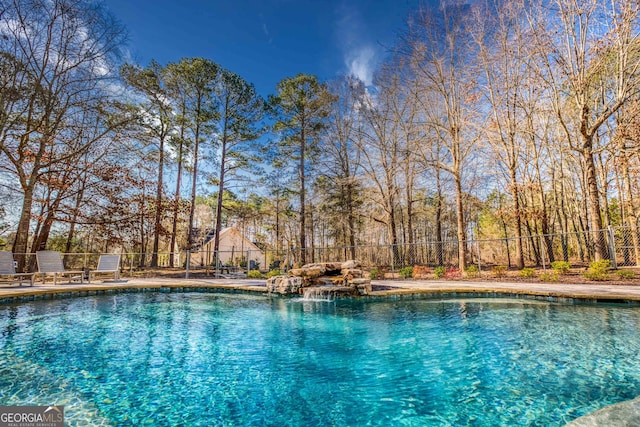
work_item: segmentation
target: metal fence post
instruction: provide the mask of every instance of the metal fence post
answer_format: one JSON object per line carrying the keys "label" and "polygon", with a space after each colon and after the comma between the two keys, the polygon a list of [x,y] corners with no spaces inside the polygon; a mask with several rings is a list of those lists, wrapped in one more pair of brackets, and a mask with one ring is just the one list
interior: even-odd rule
{"label": "metal fence post", "polygon": [[615,242],[614,238],[615,238],[612,226],[608,226],[607,231],[608,231],[609,245],[611,265],[613,269],[617,269],[616,253]]}
{"label": "metal fence post", "polygon": [[540,244],[540,253],[543,270],[544,271],[546,271],[545,257],[544,252],[545,254],[544,246],[543,235],[541,235],[539,236]]}
{"label": "metal fence post", "polygon": [[187,249],[186,253],[186,259],[185,278],[189,280],[190,266],[191,251]]}
{"label": "metal fence post", "polygon": [[395,274],[395,258],[394,247],[392,244],[389,248],[391,251],[390,256],[391,254],[391,271],[392,275]]}

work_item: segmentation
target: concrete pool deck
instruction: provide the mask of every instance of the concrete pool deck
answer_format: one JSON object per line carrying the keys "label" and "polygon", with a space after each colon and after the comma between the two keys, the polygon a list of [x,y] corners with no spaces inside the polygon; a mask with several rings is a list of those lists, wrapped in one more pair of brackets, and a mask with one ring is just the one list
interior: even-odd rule
{"label": "concrete pool deck", "polygon": [[[449,296],[461,294],[496,296],[501,295],[522,296],[546,299],[565,299],[582,300],[590,302],[640,302],[640,285],[554,283],[524,283],[468,281],[420,280],[376,280],[371,283],[375,287],[370,296],[377,296],[442,295]],[[16,302],[35,299],[47,299],[59,297],[78,296],[134,291],[143,289],[154,290],[176,291],[194,289],[220,289],[253,292],[266,292],[266,284],[264,279],[150,278],[124,278],[118,281],[111,281],[88,283],[37,283],[33,286],[0,284],[0,302]]]}

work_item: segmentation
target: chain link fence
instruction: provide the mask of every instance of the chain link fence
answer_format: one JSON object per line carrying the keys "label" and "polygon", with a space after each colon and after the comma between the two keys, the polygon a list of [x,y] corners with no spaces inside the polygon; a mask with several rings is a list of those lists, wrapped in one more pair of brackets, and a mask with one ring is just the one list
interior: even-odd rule
{"label": "chain link fence", "polygon": [[[395,271],[407,266],[445,267],[456,268],[459,264],[460,246],[465,253],[465,265],[474,265],[483,271],[498,266],[513,268],[518,265],[518,243],[516,238],[504,238],[502,239],[474,239],[465,241],[463,245],[459,245],[457,240],[396,245],[362,245],[354,247],[335,247],[306,249],[305,263],[333,261],[343,261],[354,258],[360,261],[365,268],[374,268]],[[587,266],[597,259],[597,250],[599,245],[602,258],[610,260],[613,267],[626,266],[640,266],[640,229],[631,227],[611,227],[605,230],[580,233],[576,232],[526,236],[521,237],[521,256],[525,266],[547,268],[555,261],[565,261],[574,266]],[[299,264],[302,259],[301,250],[291,249],[283,252],[265,251],[265,265],[269,265],[275,260],[280,260],[273,266],[289,268]]]}
{"label": "chain link fence", "polygon": [[[196,275],[203,273],[208,276],[233,277],[245,277],[254,269],[264,273],[271,270],[286,271],[303,263],[327,262],[342,262],[352,259],[360,261],[365,269],[377,269],[394,272],[408,266],[457,268],[459,264],[459,249],[464,248],[466,266],[475,265],[480,270],[489,270],[498,266],[513,268],[518,265],[517,238],[466,240],[462,246],[455,240],[398,245],[360,245],[352,247],[307,248],[304,252],[295,248],[276,250],[243,250],[219,251],[217,255],[211,251],[201,251],[165,252],[157,254],[157,267],[150,269],[153,253],[121,253],[121,273],[134,275],[138,272],[149,270],[159,274]],[[525,266],[547,268],[555,261],[565,261],[575,267],[587,266],[597,258],[598,244],[603,258],[610,260],[613,267],[630,266],[640,266],[640,229],[626,226],[584,233],[560,233],[521,237],[522,258]],[[96,269],[100,253],[68,253],[62,255],[66,269]],[[25,257],[24,271],[38,271],[34,254],[14,254],[14,258]]]}

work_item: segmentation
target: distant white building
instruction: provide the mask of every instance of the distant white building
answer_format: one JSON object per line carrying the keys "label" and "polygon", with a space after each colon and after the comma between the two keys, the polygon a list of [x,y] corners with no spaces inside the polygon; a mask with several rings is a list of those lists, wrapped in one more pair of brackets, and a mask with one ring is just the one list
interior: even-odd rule
{"label": "distant white building", "polygon": [[[249,265],[249,269],[266,268],[265,263],[265,254],[261,249],[248,239],[235,227],[228,227],[220,230],[219,247],[219,261],[221,265],[226,266],[242,267],[243,270]],[[198,252],[192,250],[191,259],[191,265],[196,266],[214,266],[215,261],[214,250],[214,233],[208,233],[206,239]]]}

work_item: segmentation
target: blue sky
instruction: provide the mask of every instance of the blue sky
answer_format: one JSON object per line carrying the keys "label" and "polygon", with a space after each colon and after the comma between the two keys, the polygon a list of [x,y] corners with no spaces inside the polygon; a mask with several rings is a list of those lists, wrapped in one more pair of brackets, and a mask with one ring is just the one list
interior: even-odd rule
{"label": "blue sky", "polygon": [[178,2],[169,0],[105,0],[106,7],[128,28],[129,38],[128,51],[132,62],[145,66],[153,59],[163,64],[176,61],[184,57],[205,57],[238,74],[254,85],[263,96],[274,92],[278,81],[301,72],[315,74],[324,81],[342,73],[352,73],[369,83],[373,69],[378,65],[404,26],[408,12],[419,7],[420,0],[184,0]]}

